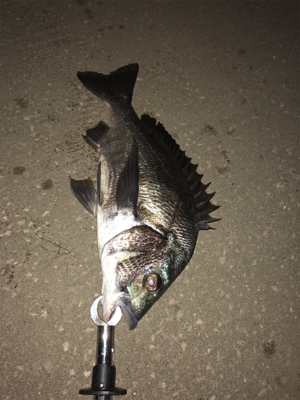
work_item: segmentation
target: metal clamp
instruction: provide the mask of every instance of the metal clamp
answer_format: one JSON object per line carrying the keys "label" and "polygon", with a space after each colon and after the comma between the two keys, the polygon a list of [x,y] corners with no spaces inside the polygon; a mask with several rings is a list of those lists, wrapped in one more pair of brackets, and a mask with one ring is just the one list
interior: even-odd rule
{"label": "metal clamp", "polygon": [[96,364],[93,368],[91,388],[88,388],[79,390],[79,394],[86,395],[94,395],[96,400],[100,400],[100,398],[107,400],[111,399],[111,396],[115,395],[127,395],[127,389],[117,388],[115,387],[116,375],[116,368],[114,365],[114,333],[115,327],[121,319],[122,313],[119,307],[116,310],[111,319],[107,323],[102,320],[98,313],[98,308],[99,302],[103,300],[103,296],[98,296],[91,305],[91,318],[98,328],[97,349]]}
{"label": "metal clamp", "polygon": [[101,295],[94,300],[91,306],[90,315],[91,313],[91,318],[93,321],[95,325],[99,326],[106,325],[113,326],[117,325],[120,321],[122,317],[122,312],[120,308],[121,307],[117,307],[111,318],[108,322],[109,323],[104,322],[99,315],[98,310],[99,302],[101,302],[102,304],[103,296]]}

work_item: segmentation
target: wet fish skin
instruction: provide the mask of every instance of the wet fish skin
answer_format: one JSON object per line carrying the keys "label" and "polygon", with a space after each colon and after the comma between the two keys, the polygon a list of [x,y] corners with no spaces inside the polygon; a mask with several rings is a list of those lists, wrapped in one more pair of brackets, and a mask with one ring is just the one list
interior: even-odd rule
{"label": "wet fish skin", "polygon": [[161,296],[187,265],[193,253],[199,230],[210,229],[209,223],[218,220],[208,215],[219,207],[210,202],[213,195],[206,192],[208,186],[201,182],[202,177],[196,171],[198,165],[194,165],[160,123],[145,114],[139,119],[131,104],[133,91],[138,71],[138,64],[130,64],[107,75],[91,72],[79,72],[78,77],[84,85],[111,108],[111,127],[101,121],[95,128],[88,130],[84,140],[99,153],[99,163],[96,189],[90,180],[81,181],[71,180],[71,187],[75,195],[85,208],[97,217],[99,254],[103,276],[103,308],[104,318],[107,322],[116,308],[120,307],[130,329],[134,328],[139,320]]}

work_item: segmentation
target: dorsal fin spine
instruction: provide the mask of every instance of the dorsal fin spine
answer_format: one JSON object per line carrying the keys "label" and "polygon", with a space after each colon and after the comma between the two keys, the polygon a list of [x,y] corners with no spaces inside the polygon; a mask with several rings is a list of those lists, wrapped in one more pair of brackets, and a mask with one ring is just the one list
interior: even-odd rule
{"label": "dorsal fin spine", "polygon": [[197,214],[197,225],[198,229],[210,229],[206,222],[213,222],[218,220],[209,216],[209,213],[220,207],[210,203],[210,199],[214,196],[215,193],[210,194],[206,193],[206,190],[211,183],[205,184],[201,182],[203,175],[197,173],[196,170],[198,165],[191,163],[191,159],[185,155],[185,151],[181,150],[179,146],[169,133],[165,129],[161,123],[156,123],[157,120],[145,114],[141,116],[141,122],[145,124],[149,128],[156,133],[169,149],[173,156],[176,160],[189,184],[195,202],[195,206],[198,211]]}

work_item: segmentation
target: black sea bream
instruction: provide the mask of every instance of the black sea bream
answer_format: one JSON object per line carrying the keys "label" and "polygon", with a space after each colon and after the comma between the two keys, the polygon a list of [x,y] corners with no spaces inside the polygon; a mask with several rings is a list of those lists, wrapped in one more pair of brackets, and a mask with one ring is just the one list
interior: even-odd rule
{"label": "black sea bream", "polygon": [[141,318],[160,297],[183,270],[193,254],[199,230],[206,230],[210,228],[208,224],[218,220],[208,215],[219,207],[210,202],[213,195],[205,192],[208,186],[201,182],[202,176],[196,172],[197,165],[193,165],[162,125],[148,115],[143,115],[139,119],[132,106],[132,95],[138,71],[138,64],[129,64],[107,75],[94,72],[78,72],[78,77],[85,87],[106,103],[111,109],[111,127],[101,121],[95,128],[88,130],[84,140],[98,152],[100,157],[97,179],[97,190],[91,180],[71,180],[71,187],[75,195],[85,208],[97,218],[99,254],[103,278],[103,320],[108,322],[117,307],[121,308],[122,313],[128,324],[129,329],[134,329]]}

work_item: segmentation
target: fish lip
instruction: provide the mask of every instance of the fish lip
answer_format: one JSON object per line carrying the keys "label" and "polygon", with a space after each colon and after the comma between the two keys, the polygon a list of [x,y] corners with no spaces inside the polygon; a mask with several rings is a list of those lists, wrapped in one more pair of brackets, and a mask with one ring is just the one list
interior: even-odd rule
{"label": "fish lip", "polygon": [[134,309],[132,305],[131,298],[127,288],[123,288],[120,292],[120,288],[113,293],[108,296],[109,301],[107,301],[107,297],[103,294],[103,310],[102,319],[104,323],[109,324],[117,308],[119,307],[124,318],[128,326],[128,329],[131,330],[135,329],[138,321],[135,314]]}
{"label": "fish lip", "polygon": [[124,291],[120,292],[120,293],[115,303],[115,308],[120,307],[123,316],[128,326],[128,329],[131,330],[135,329],[137,325],[138,320],[137,319],[134,311],[129,293],[126,288]]}
{"label": "fish lip", "polygon": [[101,319],[107,324],[109,324],[110,320],[111,320],[116,309],[117,308],[109,308],[109,310],[108,308],[104,314],[103,314]]}

